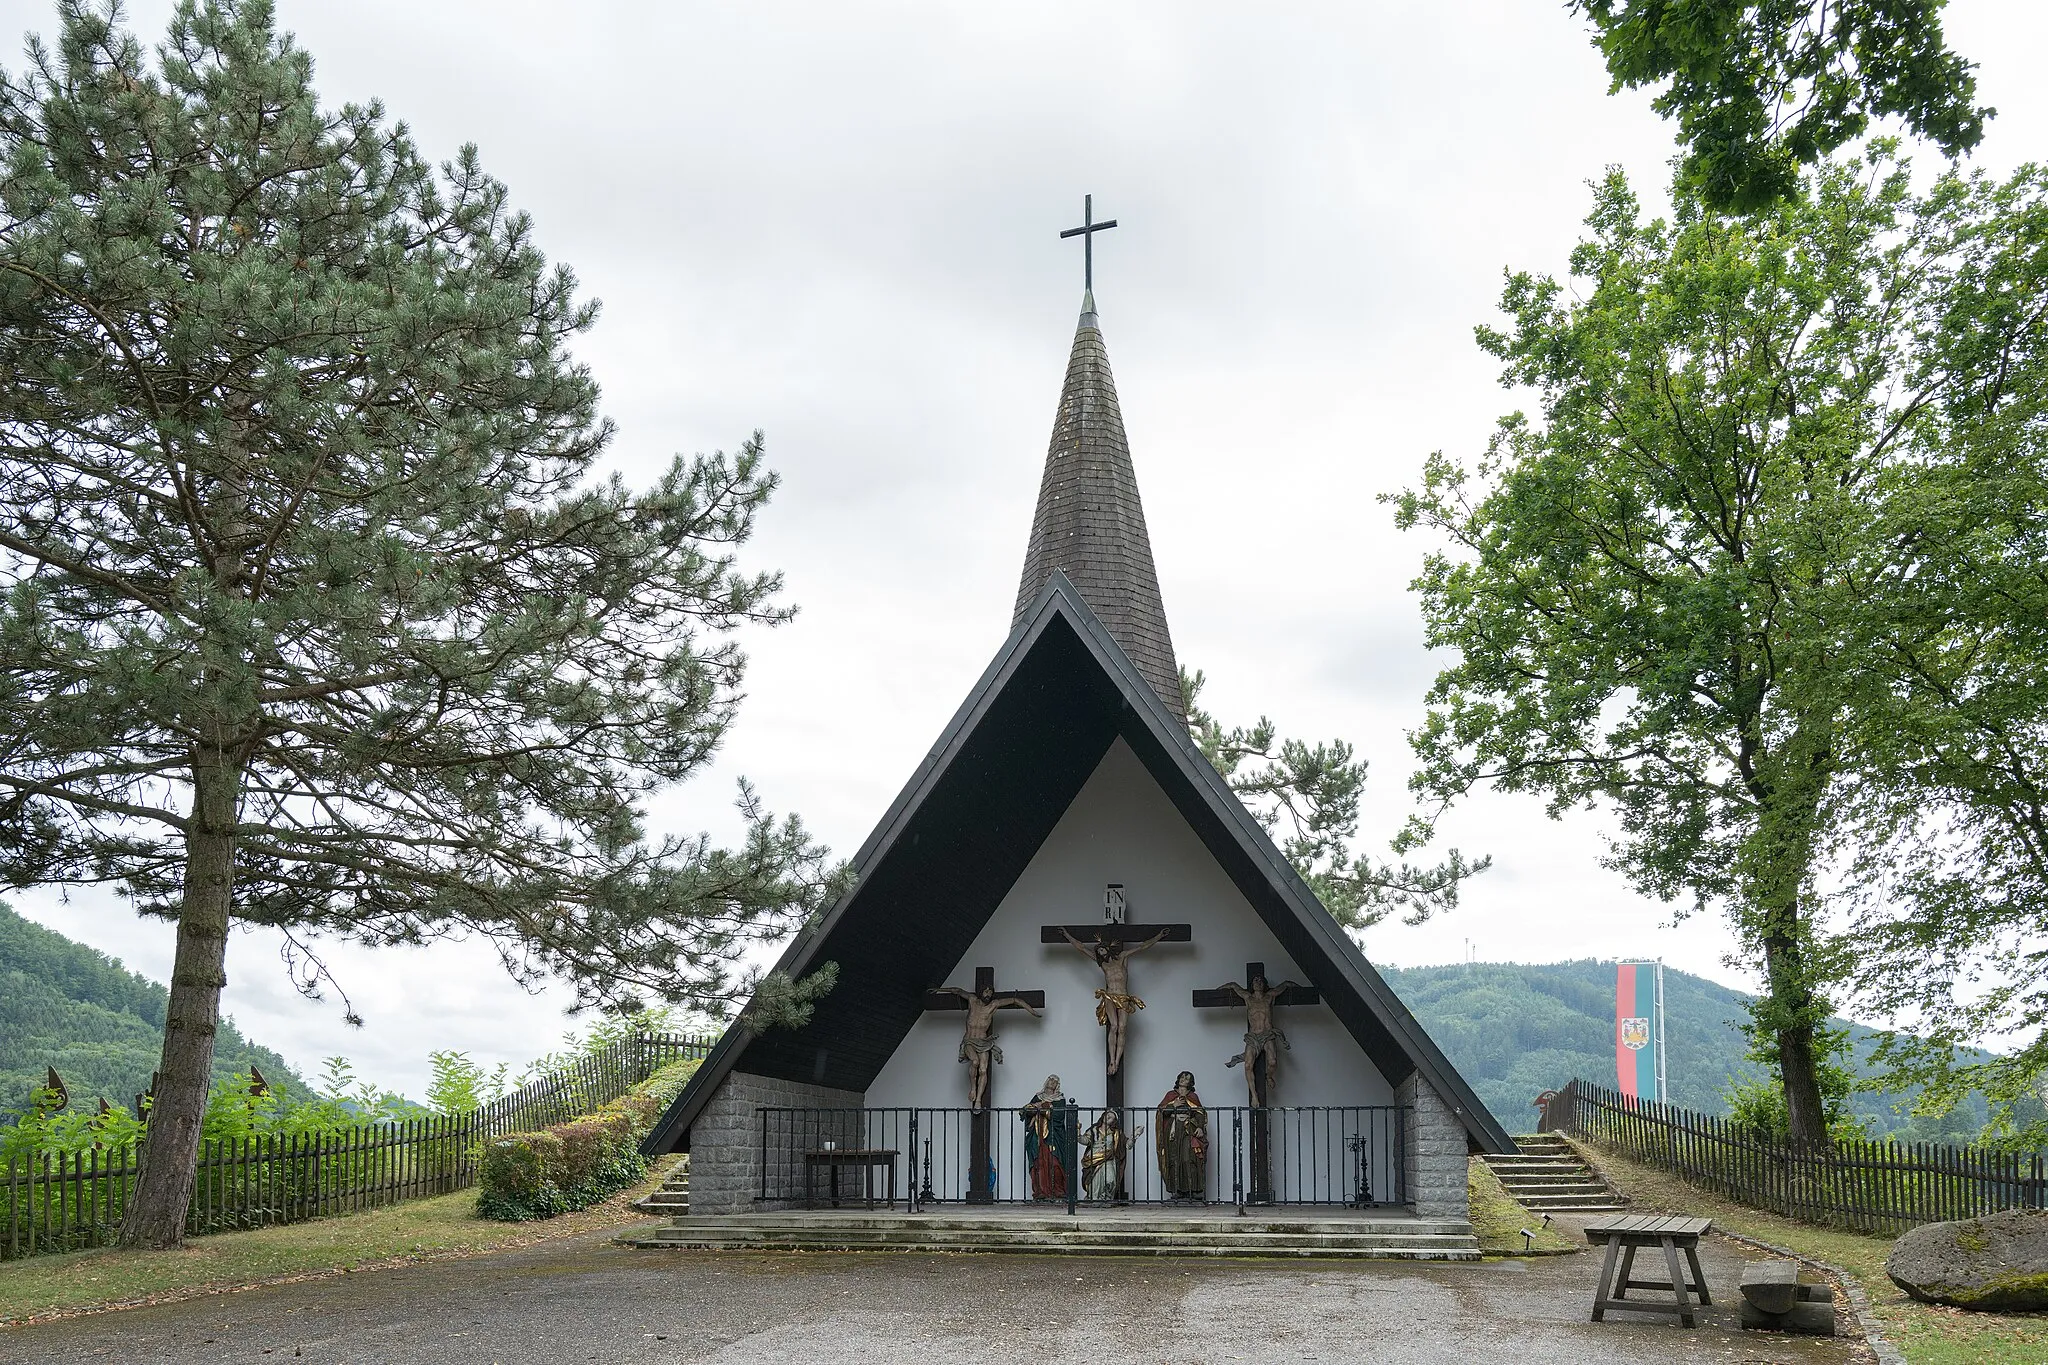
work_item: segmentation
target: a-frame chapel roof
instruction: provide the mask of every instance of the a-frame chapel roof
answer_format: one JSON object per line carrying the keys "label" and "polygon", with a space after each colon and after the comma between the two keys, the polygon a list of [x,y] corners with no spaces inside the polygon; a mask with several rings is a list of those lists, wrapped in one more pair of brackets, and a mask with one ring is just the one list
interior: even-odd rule
{"label": "a-frame chapel roof", "polygon": [[[1123,432],[1091,299],[1081,318],[1033,530],[1027,588],[1009,636],[854,860],[858,884],[786,948],[776,968],[798,978],[828,962],[837,964],[838,981],[801,1028],[729,1029],[642,1145],[649,1155],[688,1148],[690,1125],[731,1070],[863,1093],[923,1014],[923,992],[952,972],[1115,741],[1122,738],[1374,1065],[1396,1087],[1417,1071],[1461,1120],[1475,1150],[1513,1151],[1512,1141],[1196,746],[1180,713],[1177,678]],[[1142,581],[1084,591],[1059,560],[1100,567],[1112,558],[1103,543],[1121,541],[1127,565],[1142,551]],[[1080,468],[1055,483],[1072,401]],[[1091,449],[1108,472],[1088,469]]]}

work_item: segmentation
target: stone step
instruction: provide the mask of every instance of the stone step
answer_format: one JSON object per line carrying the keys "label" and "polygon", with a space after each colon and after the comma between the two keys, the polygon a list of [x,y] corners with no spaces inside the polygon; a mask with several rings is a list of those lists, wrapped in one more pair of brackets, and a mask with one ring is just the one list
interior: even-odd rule
{"label": "stone step", "polygon": [[1510,1196],[1532,1212],[1619,1212],[1625,1205],[1562,1138],[1541,1135],[1516,1138],[1520,1154],[1488,1154],[1482,1158]]}
{"label": "stone step", "polygon": [[848,1228],[752,1229],[744,1226],[694,1227],[675,1224],[619,1239],[635,1246],[709,1249],[842,1250],[1047,1253],[1089,1255],[1140,1255],[1380,1258],[1455,1260],[1477,1259],[1479,1249],[1473,1236],[1305,1237],[1221,1231],[1198,1237],[1118,1232],[1099,1225],[1075,1228],[1060,1234],[1020,1235],[1013,1230],[944,1233],[924,1230],[862,1233]]}
{"label": "stone step", "polygon": [[1291,1222],[1202,1220],[1198,1222],[1077,1218],[1054,1220],[992,1220],[988,1218],[835,1218],[826,1222],[812,1218],[777,1218],[768,1213],[742,1218],[694,1218],[674,1225],[677,1231],[710,1236],[736,1228],[750,1234],[828,1234],[832,1236],[1011,1236],[1072,1236],[1078,1232],[1171,1238],[1232,1238],[1249,1234],[1301,1238],[1394,1238],[1398,1240],[1467,1238],[1474,1228],[1461,1220],[1407,1220],[1361,1223],[1354,1220],[1295,1220]]}
{"label": "stone step", "polygon": [[1582,1164],[1568,1165],[1561,1163],[1539,1167],[1493,1167],[1489,1166],[1501,1180],[1550,1180],[1565,1179],[1598,1181],[1598,1177]]}
{"label": "stone step", "polygon": [[686,1157],[671,1168],[662,1185],[652,1192],[634,1203],[633,1207],[641,1212],[665,1216],[686,1216],[689,1212],[689,1189],[688,1159]]}
{"label": "stone step", "polygon": [[1471,1233],[1367,1236],[1334,1234],[1316,1235],[1225,1230],[1196,1235],[1125,1231],[1103,1226],[1025,1233],[1012,1230],[998,1233],[926,1230],[793,1229],[789,1228],[723,1227],[709,1228],[676,1222],[636,1235],[665,1241],[752,1242],[780,1244],[824,1241],[845,1245],[885,1245],[898,1241],[943,1242],[949,1245],[973,1245],[997,1241],[1055,1247],[1074,1242],[1108,1245],[1320,1246],[1354,1250],[1394,1244],[1454,1248],[1471,1243]]}
{"label": "stone step", "polygon": [[1339,1250],[1316,1247],[1276,1248],[1252,1250],[1235,1247],[1167,1244],[1143,1247],[1071,1243],[1054,1248],[996,1243],[966,1246],[960,1244],[895,1242],[883,1246],[859,1247],[837,1243],[781,1244],[771,1247],[749,1243],[715,1245],[664,1241],[625,1240],[627,1246],[712,1251],[776,1250],[780,1251],[957,1254],[961,1253],[1141,1257],[1198,1257],[1445,1261],[1476,1261],[1483,1259],[1477,1247],[1455,1250],[1388,1246],[1365,1250]]}

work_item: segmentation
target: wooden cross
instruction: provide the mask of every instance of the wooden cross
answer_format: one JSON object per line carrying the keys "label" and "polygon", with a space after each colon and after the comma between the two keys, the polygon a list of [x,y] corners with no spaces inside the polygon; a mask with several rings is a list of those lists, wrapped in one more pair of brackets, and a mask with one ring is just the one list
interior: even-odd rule
{"label": "wooden cross", "polygon": [[967,1203],[992,1203],[994,1195],[990,1174],[990,1108],[993,1060],[1000,1055],[991,1028],[995,1011],[1008,1008],[1026,1008],[1035,1014],[1045,1006],[1043,990],[996,992],[994,967],[976,967],[973,991],[952,987],[926,991],[922,1003],[926,1010],[967,1012],[970,1016],[962,1045],[962,1060],[969,1062],[970,1106],[970,1164]]}
{"label": "wooden cross", "polygon": [[[1251,1107],[1251,1202],[1271,1203],[1270,1154],[1270,1117],[1271,1085],[1267,1057],[1271,1044],[1247,1042],[1242,1055]],[[1192,1002],[1195,1008],[1244,1008],[1248,1002],[1231,986],[1193,991]],[[1295,985],[1272,995],[1269,1001],[1268,1024],[1277,1029],[1277,1021],[1270,1017],[1271,1006],[1321,1004],[1319,992],[1312,987]],[[1245,966],[1244,986],[1267,980],[1263,962],[1248,962]]]}
{"label": "wooden cross", "polygon": [[1084,238],[1084,287],[1092,293],[1092,235],[1095,231],[1111,229],[1118,226],[1116,219],[1099,222],[1092,221],[1092,195],[1084,195],[1084,221],[1082,226],[1064,230],[1059,235],[1063,239],[1079,235]]}
{"label": "wooden cross", "polygon": [[[1114,923],[1089,925],[1048,925],[1041,928],[1041,943],[1062,944],[1077,941],[1087,949],[1100,944],[1121,944],[1126,956],[1132,945],[1148,945],[1153,942],[1188,943],[1192,942],[1192,926],[1187,924],[1143,924]],[[1124,1107],[1124,1079],[1120,1055],[1113,1049],[1111,1029],[1105,1027],[1105,1107],[1119,1109]]]}

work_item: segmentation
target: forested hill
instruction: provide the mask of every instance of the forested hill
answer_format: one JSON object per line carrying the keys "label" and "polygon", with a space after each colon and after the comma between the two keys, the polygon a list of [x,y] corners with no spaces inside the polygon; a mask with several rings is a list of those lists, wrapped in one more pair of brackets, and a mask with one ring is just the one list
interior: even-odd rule
{"label": "forested hill", "polygon": [[[1509,1132],[1527,1132],[1535,1128],[1534,1096],[1578,1076],[1610,1087],[1616,1084],[1613,1024],[1616,971],[1613,963],[1588,960],[1536,965],[1485,963],[1383,970],[1385,978]],[[1667,967],[1665,973],[1668,1091],[1672,1103],[1709,1113],[1727,1113],[1723,1092],[1733,1075],[1757,1072],[1743,1060],[1747,1042],[1739,1030],[1750,997],[1718,983]],[[1859,1093],[1849,1106],[1873,1131],[1884,1132],[1904,1125],[1890,1094]],[[1849,1023],[1860,1061],[1872,1050],[1872,1031]]]}
{"label": "forested hill", "polygon": [[[168,992],[163,986],[125,968],[119,961],[24,919],[0,902],[0,1111],[18,1110],[44,1082],[46,1067],[56,1067],[76,1103],[92,1104],[99,1097],[127,1105],[146,1088],[159,1059]],[[252,1061],[273,1082],[295,1087],[302,1084],[278,1054],[246,1042],[230,1020],[221,1021],[214,1065],[216,1078],[247,1070]]]}

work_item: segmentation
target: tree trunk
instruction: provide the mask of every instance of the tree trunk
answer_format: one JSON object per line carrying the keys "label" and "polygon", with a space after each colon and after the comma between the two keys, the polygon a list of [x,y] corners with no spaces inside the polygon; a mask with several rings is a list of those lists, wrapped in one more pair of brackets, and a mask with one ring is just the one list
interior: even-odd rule
{"label": "tree trunk", "polygon": [[1779,1029],[1777,1035],[1779,1062],[1787,1105],[1789,1136],[1792,1146],[1805,1148],[1823,1146],[1829,1139],[1825,1106],[1819,1087],[1815,1025],[1809,1021]]}
{"label": "tree trunk", "polygon": [[195,1181],[202,1118],[210,1089],[232,897],[240,773],[225,753],[215,750],[194,753],[192,814],[186,841],[186,868],[160,1067],[143,1143],[136,1187],[124,1213],[120,1239],[123,1246],[165,1248],[181,1243]]}
{"label": "tree trunk", "polygon": [[1828,1142],[1827,1114],[1819,1083],[1819,1053],[1816,1039],[1826,1012],[1814,989],[1800,931],[1798,898],[1767,912],[1764,934],[1767,1000],[1767,1013],[1775,1038],[1779,1071],[1787,1106],[1789,1138],[1794,1147],[1814,1147]]}
{"label": "tree trunk", "polygon": [[1767,757],[1758,746],[1759,773],[1751,788],[1759,803],[1758,821],[1743,856],[1764,960],[1766,994],[1753,1016],[1774,1035],[1779,1074],[1785,1096],[1790,1140],[1795,1147],[1816,1147],[1828,1142],[1826,1107],[1821,1093],[1818,1036],[1827,1012],[1816,986],[1804,905],[1826,790],[1834,772],[1831,732],[1823,714],[1806,710],[1783,748]]}

